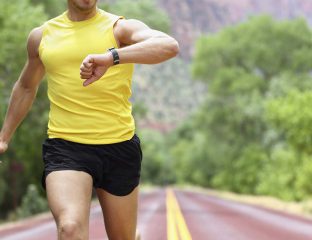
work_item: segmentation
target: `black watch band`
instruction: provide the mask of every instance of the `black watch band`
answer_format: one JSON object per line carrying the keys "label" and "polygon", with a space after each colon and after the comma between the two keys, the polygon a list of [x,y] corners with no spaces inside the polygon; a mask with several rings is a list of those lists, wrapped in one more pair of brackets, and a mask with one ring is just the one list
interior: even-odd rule
{"label": "black watch band", "polygon": [[120,63],[120,59],[117,51],[114,47],[110,48],[107,50],[110,51],[112,53],[113,59],[113,64],[116,65]]}

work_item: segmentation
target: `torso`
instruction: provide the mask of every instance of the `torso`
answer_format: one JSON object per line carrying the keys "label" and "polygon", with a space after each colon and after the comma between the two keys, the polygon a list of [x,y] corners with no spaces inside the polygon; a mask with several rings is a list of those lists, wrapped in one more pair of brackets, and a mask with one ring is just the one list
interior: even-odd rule
{"label": "torso", "polygon": [[82,87],[82,81],[79,74],[79,68],[82,61],[88,54],[106,52],[108,48],[113,47],[118,48],[118,43],[114,37],[113,27],[120,17],[105,12],[101,10],[93,18],[80,22],[71,22],[65,13],[56,18],[49,21],[38,29],[38,53],[44,65],[48,79],[48,94],[50,102],[50,109],[48,131],[49,138],[61,138],[75,142],[91,144],[104,144],[124,141],[130,139],[134,133],[134,122],[131,112],[131,104],[129,101],[131,94],[131,82],[133,71],[133,64],[124,64],[111,67],[105,75],[98,81],[87,87]]}

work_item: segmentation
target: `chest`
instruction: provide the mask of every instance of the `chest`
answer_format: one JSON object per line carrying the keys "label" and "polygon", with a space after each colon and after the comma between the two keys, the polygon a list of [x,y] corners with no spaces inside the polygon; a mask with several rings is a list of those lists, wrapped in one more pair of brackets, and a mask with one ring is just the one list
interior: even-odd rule
{"label": "chest", "polygon": [[95,25],[81,28],[73,29],[69,28],[61,29],[56,30],[58,31],[53,31],[53,29],[48,29],[42,39],[41,48],[41,58],[47,72],[61,71],[65,70],[79,67],[83,59],[89,54],[101,53],[106,52],[108,48],[114,46],[111,32],[107,30],[101,30]]}

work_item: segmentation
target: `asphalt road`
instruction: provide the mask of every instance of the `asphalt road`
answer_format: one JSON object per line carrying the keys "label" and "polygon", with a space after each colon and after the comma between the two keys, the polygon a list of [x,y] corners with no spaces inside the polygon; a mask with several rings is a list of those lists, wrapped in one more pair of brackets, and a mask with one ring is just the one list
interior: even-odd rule
{"label": "asphalt road", "polygon": [[[196,192],[166,189],[157,189],[152,191],[148,191],[141,193],[139,203],[139,209],[138,230],[141,236],[141,240],[188,240],[192,239],[197,240],[312,240],[312,221],[304,218],[262,208],[222,199],[202,193]],[[56,227],[50,214],[45,214],[25,221],[4,226],[0,226],[0,240],[56,240]],[[101,210],[99,206],[95,204],[91,209],[90,226],[90,240],[107,239],[104,227]]]}

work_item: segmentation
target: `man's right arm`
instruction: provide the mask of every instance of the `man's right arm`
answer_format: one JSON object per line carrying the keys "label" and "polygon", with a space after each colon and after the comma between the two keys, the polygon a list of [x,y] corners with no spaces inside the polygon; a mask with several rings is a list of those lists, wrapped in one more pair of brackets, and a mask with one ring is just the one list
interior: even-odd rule
{"label": "man's right arm", "polygon": [[34,28],[29,35],[27,43],[28,58],[23,70],[19,78],[15,84],[13,88],[3,126],[0,132],[0,154],[5,152],[12,137],[15,131],[19,125],[25,117],[30,109],[34,100],[36,96],[37,90],[45,72],[44,67],[40,59],[39,54],[39,45],[41,41],[42,35],[42,28]]}

